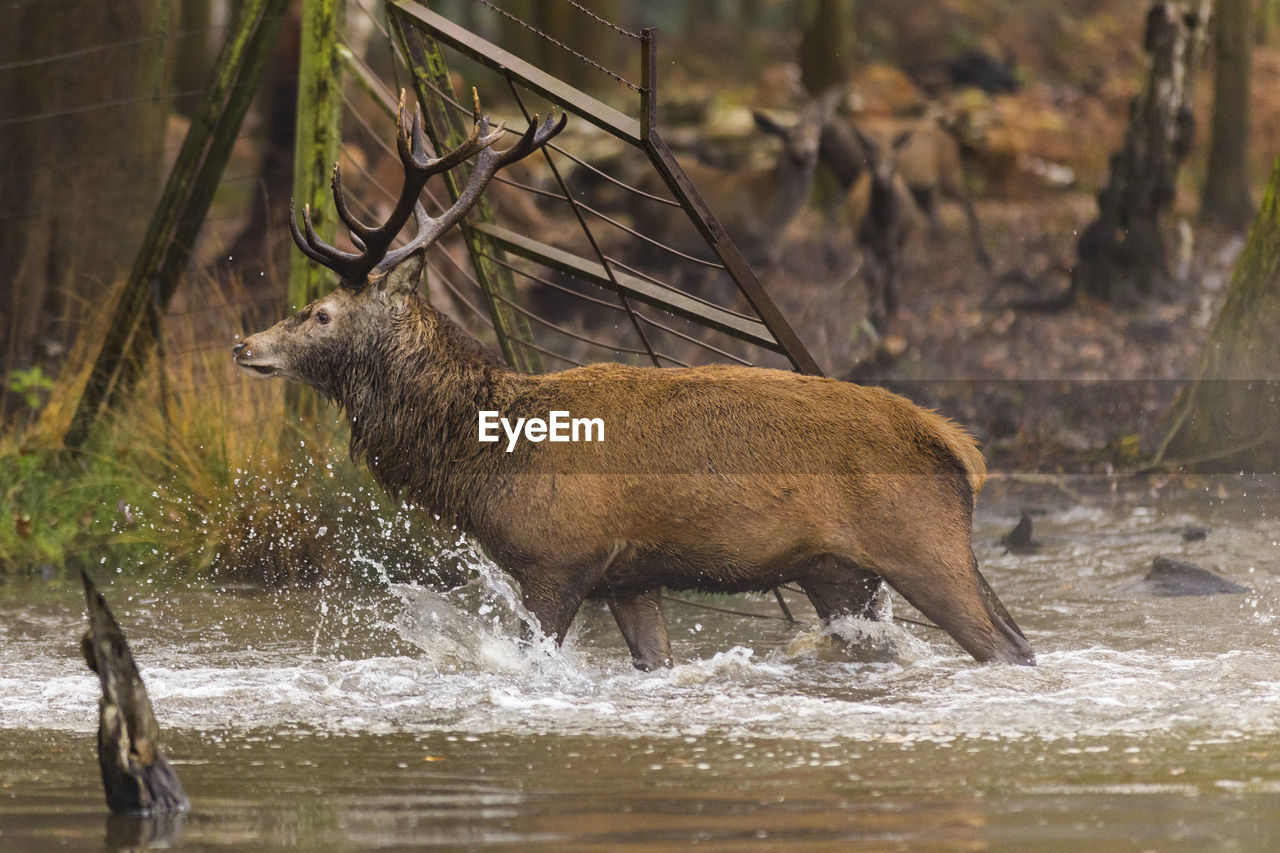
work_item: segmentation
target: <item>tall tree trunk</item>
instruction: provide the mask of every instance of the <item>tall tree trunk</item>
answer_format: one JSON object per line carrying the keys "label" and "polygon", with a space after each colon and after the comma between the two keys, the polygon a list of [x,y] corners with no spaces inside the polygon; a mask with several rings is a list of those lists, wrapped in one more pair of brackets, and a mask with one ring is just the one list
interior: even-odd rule
{"label": "tall tree trunk", "polygon": [[1259,46],[1266,46],[1270,44],[1277,29],[1277,23],[1280,16],[1280,3],[1275,0],[1259,0],[1257,12],[1256,41]]}
{"label": "tall tree trunk", "polygon": [[[581,32],[575,25],[585,21],[574,9],[564,2],[547,2],[535,3],[535,14],[531,22],[539,29],[552,37],[580,51],[584,50],[585,46],[580,39]],[[562,48],[546,40],[540,40],[540,67],[551,75],[581,89],[587,67]]]}
{"label": "tall tree trunk", "polygon": [[1275,334],[1280,325],[1280,163],[1278,159],[1259,212],[1232,277],[1229,293],[1211,334],[1194,382],[1174,407],[1171,429],[1157,455],[1157,461],[1192,461],[1203,470],[1280,472],[1280,335]]}
{"label": "tall tree trunk", "polygon": [[818,94],[830,88],[847,84],[852,63],[854,0],[819,0],[809,24],[802,35],[797,58],[804,87],[810,94]]}
{"label": "tall tree trunk", "polygon": [[1099,217],[1082,231],[1077,247],[1078,262],[1073,272],[1073,290],[1102,299],[1132,303],[1164,290],[1170,283],[1165,219],[1175,199],[1178,168],[1189,150],[1194,135],[1193,80],[1205,39],[1211,0],[1187,2],[1156,2],[1147,14],[1144,46],[1152,61],[1147,87],[1132,101],[1129,125],[1121,151],[1112,157],[1109,181],[1098,195]]}
{"label": "tall tree trunk", "polygon": [[6,338],[1,354],[8,369],[43,362],[48,366],[65,350],[95,310],[102,293],[124,270],[146,226],[147,214],[158,193],[167,107],[157,72],[164,60],[164,3],[157,0],[65,0],[57,3],[26,3],[11,11],[0,44],[7,67],[0,71],[0,103],[5,104],[0,126],[0,327]]}
{"label": "tall tree trunk", "polygon": [[[328,206],[317,208],[310,196],[294,192],[294,168],[299,81],[302,3],[290,3],[261,86],[255,110],[261,121],[261,157],[248,221],[216,266],[251,289],[263,288],[264,294],[275,286],[254,273],[263,270],[274,271],[288,269],[294,256],[288,225],[289,202],[291,197],[310,200],[318,222],[328,218]],[[326,178],[336,156],[336,145],[332,157],[326,164]]]}
{"label": "tall tree trunk", "polygon": [[1207,172],[1202,198],[1201,215],[1206,220],[1229,227],[1242,229],[1248,226],[1255,213],[1249,186],[1248,147],[1250,124],[1250,91],[1253,9],[1252,0],[1220,0],[1214,23],[1214,92],[1212,130]]}

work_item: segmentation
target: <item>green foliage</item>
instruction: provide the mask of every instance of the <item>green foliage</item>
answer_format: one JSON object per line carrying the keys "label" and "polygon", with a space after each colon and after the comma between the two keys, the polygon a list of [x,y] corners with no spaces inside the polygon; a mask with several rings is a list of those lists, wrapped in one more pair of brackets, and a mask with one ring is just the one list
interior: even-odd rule
{"label": "green foliage", "polygon": [[[170,324],[167,340],[186,355],[155,364],[124,411],[99,421],[76,452],[49,446],[43,436],[60,432],[46,424],[0,435],[0,578],[9,575],[71,576],[79,567],[103,567],[137,573],[211,577],[258,585],[458,580],[459,560],[439,557],[458,538],[424,514],[395,504],[376,487],[368,473],[348,459],[346,424],[332,407],[300,420],[286,415],[284,382],[247,378],[228,362],[224,344],[200,341],[207,329]],[[60,375],[46,411],[69,409],[67,383]],[[18,380],[43,392],[52,383],[34,370]],[[70,362],[63,370],[70,378],[84,373],[82,366]],[[243,294],[230,293],[228,305],[243,304]]]}
{"label": "green foliage", "polygon": [[[243,425],[205,417],[199,412],[166,422],[156,408],[143,406],[92,436],[84,451],[74,456],[59,450],[32,450],[7,441],[0,454],[0,574],[70,576],[80,567],[108,566],[146,574],[162,573],[178,577],[205,576],[258,585],[459,581],[457,561],[439,560],[437,542],[445,534],[421,513],[394,504],[346,456],[343,432],[330,423],[280,440],[273,429],[242,459],[230,430],[243,430]],[[284,421],[281,407],[274,424]]]}
{"label": "green foliage", "polygon": [[0,453],[0,576],[13,571],[48,574],[119,557],[128,550],[130,522],[149,499],[142,487],[117,466],[101,465],[80,466],[69,461],[59,453],[11,447]]}
{"label": "green foliage", "polygon": [[11,370],[8,377],[8,386],[10,391],[22,397],[27,406],[33,410],[37,410],[41,407],[42,401],[41,392],[50,392],[53,388],[53,381],[43,371],[39,365],[29,368]]}

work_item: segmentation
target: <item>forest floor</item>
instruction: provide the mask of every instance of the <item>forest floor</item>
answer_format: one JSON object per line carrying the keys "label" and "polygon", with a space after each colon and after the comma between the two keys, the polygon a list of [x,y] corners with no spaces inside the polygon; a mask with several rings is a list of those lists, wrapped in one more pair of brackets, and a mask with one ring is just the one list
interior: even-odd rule
{"label": "forest floor", "polygon": [[[873,342],[847,318],[860,316],[862,274],[842,290],[806,281],[819,238],[795,253],[792,283],[778,276],[770,289],[827,373],[892,388],[963,423],[977,435],[993,469],[1013,472],[1100,474],[1142,470],[1168,432],[1170,408],[1195,372],[1245,237],[1198,224],[1198,203],[1206,169],[1212,96],[1212,49],[1196,82],[1196,140],[1180,177],[1176,210],[1169,222],[1173,282],[1167,291],[1137,305],[1114,305],[1089,299],[1066,300],[1078,234],[1096,215],[1095,193],[1108,180],[1109,158],[1122,145],[1132,98],[1144,83],[1148,62],[1138,37],[1147,6],[1103,0],[1073,14],[1049,0],[1013,4],[957,2],[922,15],[915,6],[874,1],[863,6],[863,48],[872,59],[856,68],[849,87],[862,117],[940,115],[968,144],[967,175],[994,269],[978,264],[959,207],[942,203],[943,232],[936,240],[917,222],[904,262],[901,308],[877,356]],[[1252,58],[1250,167],[1258,199],[1275,158],[1280,121],[1280,46],[1272,39],[1257,42]],[[982,34],[977,44],[992,55],[1016,60],[1019,90],[999,95],[949,88],[943,70],[959,32]],[[742,98],[786,109],[789,96],[758,68],[759,81]],[[812,218],[791,233],[815,234],[823,222]],[[1044,166],[1072,176],[1063,182],[1044,181]],[[715,71],[694,66],[688,72],[692,84]],[[790,45],[779,45],[773,58],[783,62]],[[894,37],[878,43],[879,26]],[[715,41],[714,28],[702,40]]]}
{"label": "forest floor", "polygon": [[1193,373],[1243,242],[1242,237],[1205,229],[1198,232],[1172,292],[1135,306],[1118,306],[1092,300],[1062,300],[1069,286],[1077,233],[1094,213],[1093,198],[1073,192],[1036,200],[979,202],[978,208],[995,268],[989,272],[976,263],[958,212],[948,217],[940,241],[918,233],[903,281],[903,306],[883,348],[900,354],[890,359],[873,357],[851,371],[856,379],[885,384],[968,425],[979,437],[993,467],[1008,470],[1075,473],[1104,473],[1135,468],[1149,458],[1161,440],[1171,406]]}

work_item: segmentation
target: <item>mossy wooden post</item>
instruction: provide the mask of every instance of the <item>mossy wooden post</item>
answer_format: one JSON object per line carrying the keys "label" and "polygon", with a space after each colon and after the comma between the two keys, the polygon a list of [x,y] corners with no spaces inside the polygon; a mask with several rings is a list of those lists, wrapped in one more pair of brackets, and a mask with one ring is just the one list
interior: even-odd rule
{"label": "mossy wooden post", "polygon": [[221,178],[222,173],[277,36],[289,0],[245,0],[219,54],[212,77],[193,119],[114,310],[112,322],[62,440],[69,449],[81,447],[102,411],[117,406],[131,390],[156,344],[155,328],[168,306]]}
{"label": "mossy wooden post", "polygon": [[[330,191],[330,178],[338,154],[341,134],[342,68],[338,52],[338,37],[341,25],[343,5],[336,0],[302,0],[301,39],[294,164],[293,197],[296,210],[300,215],[304,205],[309,205],[313,224],[321,236],[332,242],[337,219]],[[316,298],[332,284],[330,272],[296,252],[291,255],[288,297],[290,310],[297,310]]]}
{"label": "mossy wooden post", "polygon": [[[542,366],[537,350],[519,344],[517,340],[532,341],[532,334],[527,318],[512,307],[519,299],[512,273],[489,258],[502,256],[502,250],[483,234],[469,227],[464,220],[461,228],[504,358],[512,367],[532,373],[541,372]],[[437,151],[448,150],[465,140],[470,130],[436,92],[448,92],[450,88],[448,68],[437,43],[410,25],[404,25],[393,17],[397,34],[411,70],[415,92],[424,109],[425,130]],[[494,216],[486,198],[482,195],[469,216],[476,221],[493,223]],[[444,175],[451,199],[456,199],[465,183],[454,171]]]}
{"label": "mossy wooden post", "polygon": [[[330,190],[330,178],[340,147],[343,83],[343,65],[340,61],[338,39],[342,24],[344,4],[338,0],[302,0],[293,189],[295,212],[300,216],[304,205],[310,206],[313,225],[324,239],[333,242],[337,221]],[[296,252],[291,253],[288,293],[289,311],[296,311],[332,287],[331,272]],[[318,399],[314,392],[296,383],[286,387],[286,406],[296,416],[310,417],[318,409]]]}
{"label": "mossy wooden post", "polygon": [[1203,470],[1209,464],[1226,471],[1249,470],[1254,473],[1280,473],[1280,327],[1280,163],[1278,159],[1243,252],[1235,268],[1228,295],[1216,321],[1200,363],[1196,379],[1175,405],[1169,434],[1157,455],[1157,462],[1188,463]]}

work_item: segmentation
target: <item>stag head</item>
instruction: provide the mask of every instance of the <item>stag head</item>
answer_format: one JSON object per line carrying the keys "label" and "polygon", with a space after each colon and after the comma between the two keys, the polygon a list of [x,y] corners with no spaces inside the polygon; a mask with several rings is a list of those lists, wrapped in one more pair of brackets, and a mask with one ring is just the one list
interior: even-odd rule
{"label": "stag head", "polygon": [[[339,165],[334,166],[332,184],[336,210],[358,252],[345,252],[321,240],[313,227],[309,205],[302,208],[302,228],[291,202],[290,228],[295,241],[304,255],[340,275],[337,288],[289,317],[233,347],[235,363],[253,376],[278,376],[307,383],[331,398],[339,398],[346,365],[373,354],[371,347],[417,299],[425,251],[470,211],[495,173],[543,146],[562,130],[568,117],[550,115],[542,122],[535,116],[528,129],[512,147],[497,152],[493,146],[506,132],[501,125],[491,131],[488,118],[481,115],[474,89],[473,128],[466,141],[439,157],[428,156],[420,108],[410,120],[401,91],[398,119],[398,152],[406,174],[400,195],[388,219],[381,226],[368,226],[354,216],[344,195]],[[439,216],[429,216],[418,198],[430,177],[449,171],[475,155],[476,159],[468,181],[455,202]],[[391,251],[392,243],[412,214],[417,222],[416,236],[404,246]]]}

